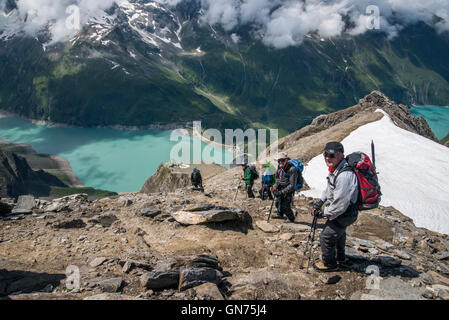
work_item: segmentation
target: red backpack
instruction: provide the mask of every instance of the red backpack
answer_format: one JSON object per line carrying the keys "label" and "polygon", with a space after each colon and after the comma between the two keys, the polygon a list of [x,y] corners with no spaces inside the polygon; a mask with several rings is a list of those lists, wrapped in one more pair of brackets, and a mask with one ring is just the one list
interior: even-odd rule
{"label": "red backpack", "polygon": [[380,186],[378,181],[376,169],[371,161],[370,157],[366,154],[361,152],[356,152],[349,155],[345,158],[349,166],[342,170],[340,173],[348,170],[352,170],[356,174],[359,187],[358,210],[370,210],[378,207],[381,200],[381,194]]}

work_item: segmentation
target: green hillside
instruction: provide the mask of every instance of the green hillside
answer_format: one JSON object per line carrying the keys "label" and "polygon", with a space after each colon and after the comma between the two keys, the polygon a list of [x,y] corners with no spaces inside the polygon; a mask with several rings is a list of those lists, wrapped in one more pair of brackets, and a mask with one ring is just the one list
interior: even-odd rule
{"label": "green hillside", "polygon": [[[89,42],[87,37],[74,45],[62,44],[44,49],[36,39],[15,39],[0,45],[0,108],[32,118],[83,126],[113,125],[142,126],[157,124],[185,123],[194,120],[203,120],[203,127],[233,128],[242,127],[264,128],[269,127],[279,128],[284,133],[291,132],[309,123],[315,116],[353,105],[361,98],[373,90],[380,90],[392,99],[403,104],[449,105],[449,61],[446,55],[449,50],[449,38],[447,34],[437,34],[434,29],[423,23],[410,26],[402,30],[397,38],[389,40],[382,33],[369,33],[356,37],[345,37],[322,41],[314,35],[300,46],[277,50],[252,39],[249,30],[238,30],[242,40],[236,45],[223,30],[217,29],[219,37],[212,37],[210,29],[200,26],[195,22],[187,22],[181,32],[183,52],[165,51],[141,43],[129,30],[116,28],[108,37],[116,46],[106,48]],[[129,55],[130,49],[137,54],[136,60]],[[200,46],[202,54],[193,54]]]}

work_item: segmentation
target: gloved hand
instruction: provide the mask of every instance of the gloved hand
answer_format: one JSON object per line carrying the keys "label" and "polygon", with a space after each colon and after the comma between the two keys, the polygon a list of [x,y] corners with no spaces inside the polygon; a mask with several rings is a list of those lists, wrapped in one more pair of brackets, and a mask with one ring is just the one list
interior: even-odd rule
{"label": "gloved hand", "polygon": [[313,215],[320,219],[324,217],[324,212],[320,209],[314,209],[313,211]]}
{"label": "gloved hand", "polygon": [[322,207],[324,203],[322,200],[320,200],[313,203],[313,208],[317,210],[321,210]]}
{"label": "gloved hand", "polygon": [[272,191],[272,192],[275,197],[279,198],[281,196],[281,192],[279,190],[275,189]]}
{"label": "gloved hand", "polygon": [[323,213],[321,209],[324,203],[322,200],[320,200],[318,201],[313,203],[313,207],[312,216],[317,216],[319,218],[323,217]]}

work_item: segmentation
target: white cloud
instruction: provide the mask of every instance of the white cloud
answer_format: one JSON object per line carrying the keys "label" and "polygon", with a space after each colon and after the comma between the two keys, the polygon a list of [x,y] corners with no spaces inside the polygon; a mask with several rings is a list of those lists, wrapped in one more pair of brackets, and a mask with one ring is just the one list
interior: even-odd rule
{"label": "white cloud", "polygon": [[349,16],[355,27],[345,32],[352,35],[362,34],[369,30],[368,25],[373,18],[365,12],[368,6],[373,5],[379,7],[381,31],[386,32],[390,38],[395,37],[405,25],[419,21],[431,22],[434,14],[445,19],[436,25],[439,31],[449,31],[449,1],[445,0],[329,0],[276,0],[272,1],[266,0],[201,0],[204,12],[202,21],[212,25],[219,24],[227,31],[231,31],[239,25],[252,24],[257,29],[259,34],[263,34],[265,44],[279,48],[301,44],[305,35],[311,32],[317,32],[324,38],[341,35],[345,30],[344,17]]}
{"label": "white cloud", "polygon": [[[438,31],[449,31],[449,0],[289,0],[196,0],[201,3],[202,9],[201,22],[212,25],[220,25],[231,34],[236,32],[235,28],[242,25],[250,25],[256,30],[255,34],[263,36],[263,41],[266,45],[282,48],[301,44],[304,38],[308,33],[315,32],[325,38],[338,36],[345,32],[351,35],[363,34],[369,30],[368,25],[372,19],[366,12],[367,6],[376,5],[380,11],[380,30],[394,38],[404,26],[418,21],[431,22],[435,14],[444,19],[435,25]],[[72,4],[80,6],[81,20],[82,24],[94,18],[104,15],[104,10],[108,8],[115,2],[127,2],[127,0],[18,0],[19,14],[23,21],[28,14],[28,18],[22,29],[30,34],[34,34],[39,30],[47,26],[50,20],[50,29],[54,42],[66,40],[77,31],[64,28],[64,23],[67,16],[65,9]],[[152,0],[164,5],[174,6],[185,0]],[[346,31],[344,22],[347,17],[355,26]],[[6,29],[6,18],[0,14],[0,28]],[[0,12],[2,5],[7,0],[0,0]]]}
{"label": "white cloud", "polygon": [[23,22],[21,29],[27,34],[34,36],[42,29],[48,27],[52,37],[52,42],[65,41],[76,34],[78,30],[71,28],[67,28],[66,20],[69,16],[66,12],[67,7],[71,5],[75,5],[79,7],[81,26],[92,19],[105,15],[104,10],[110,8],[115,1],[113,0],[18,0],[17,5],[18,11],[15,13],[13,22],[17,25],[18,17]]}

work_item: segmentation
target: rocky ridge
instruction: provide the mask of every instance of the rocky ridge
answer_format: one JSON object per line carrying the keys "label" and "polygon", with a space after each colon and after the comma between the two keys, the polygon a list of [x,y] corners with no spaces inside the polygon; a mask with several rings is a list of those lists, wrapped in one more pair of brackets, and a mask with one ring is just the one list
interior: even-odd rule
{"label": "rocky ridge", "polygon": [[[233,203],[226,192],[212,195],[206,186],[205,194],[184,188],[170,193],[125,193],[120,196],[91,201],[83,194],[47,201],[36,201],[31,213],[15,220],[11,214],[0,221],[0,260],[2,265],[0,295],[12,299],[181,299],[428,299],[447,299],[449,291],[449,236],[414,227],[412,221],[393,208],[381,208],[361,213],[357,222],[349,228],[347,245],[348,267],[338,272],[324,275],[299,267],[306,265],[303,253],[312,218],[310,214],[310,198],[296,197],[294,208],[297,214],[297,223],[291,224],[274,218],[267,224],[274,228],[267,231],[263,227],[271,203],[259,199],[247,200],[242,189]],[[198,224],[193,221],[176,219],[180,211],[207,212],[212,216],[217,209],[240,212],[247,218],[242,219],[237,215]],[[75,266],[80,275],[80,288],[73,290],[67,290],[67,266]],[[314,255],[317,260],[319,250],[317,241]],[[317,237],[324,221],[319,221]],[[380,284],[375,288],[370,281]]]}

